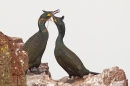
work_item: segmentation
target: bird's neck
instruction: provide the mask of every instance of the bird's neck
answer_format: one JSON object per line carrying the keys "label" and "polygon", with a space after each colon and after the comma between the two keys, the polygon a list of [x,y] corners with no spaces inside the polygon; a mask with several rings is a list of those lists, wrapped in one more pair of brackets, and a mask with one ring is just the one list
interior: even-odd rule
{"label": "bird's neck", "polygon": [[63,38],[61,34],[59,34],[56,40],[56,44],[63,44]]}
{"label": "bird's neck", "polygon": [[48,32],[48,31],[45,25],[46,22],[44,21],[39,20],[38,22],[39,32]]}
{"label": "bird's neck", "polygon": [[57,29],[58,27],[58,32],[59,32],[58,36],[56,40],[56,45],[59,45],[64,44],[63,40],[65,33],[65,26],[58,26]]}

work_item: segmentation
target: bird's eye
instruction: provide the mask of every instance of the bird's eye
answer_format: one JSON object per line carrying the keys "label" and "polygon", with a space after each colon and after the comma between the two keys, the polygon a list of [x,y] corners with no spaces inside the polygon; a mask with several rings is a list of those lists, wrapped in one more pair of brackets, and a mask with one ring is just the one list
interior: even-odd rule
{"label": "bird's eye", "polygon": [[51,16],[50,12],[48,15],[47,13],[47,16]]}

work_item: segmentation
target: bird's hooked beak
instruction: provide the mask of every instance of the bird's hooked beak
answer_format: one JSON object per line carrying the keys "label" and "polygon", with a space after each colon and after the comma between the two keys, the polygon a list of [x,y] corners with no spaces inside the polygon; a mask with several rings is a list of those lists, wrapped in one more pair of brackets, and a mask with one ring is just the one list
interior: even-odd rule
{"label": "bird's hooked beak", "polygon": [[58,10],[53,11],[53,14],[52,12],[53,15],[52,14],[53,19],[54,22],[58,22],[57,21],[54,15],[55,14],[60,12],[59,8]]}
{"label": "bird's hooked beak", "polygon": [[[56,14],[57,13],[59,13],[61,11],[58,9],[54,11],[48,11],[46,12],[51,12],[46,16],[50,17]],[[47,11],[43,10],[41,11],[45,12]]]}
{"label": "bird's hooked beak", "polygon": [[57,22],[57,21],[54,15],[55,15],[55,14],[60,12],[59,8],[58,10],[53,11],[52,13],[53,21],[56,22]]}
{"label": "bird's hooked beak", "polygon": [[57,22],[54,15],[55,15],[55,14],[60,12],[59,8],[58,10],[52,11],[52,14],[48,14],[47,16],[49,16],[53,17],[54,22]]}
{"label": "bird's hooked beak", "polygon": [[54,22],[57,22],[54,15],[55,15],[55,14],[60,12],[59,8],[58,10],[53,11],[49,11],[52,12],[46,15],[49,17],[53,17]]}
{"label": "bird's hooked beak", "polygon": [[55,15],[55,14],[60,12],[59,8],[58,10],[53,11],[52,14]]}

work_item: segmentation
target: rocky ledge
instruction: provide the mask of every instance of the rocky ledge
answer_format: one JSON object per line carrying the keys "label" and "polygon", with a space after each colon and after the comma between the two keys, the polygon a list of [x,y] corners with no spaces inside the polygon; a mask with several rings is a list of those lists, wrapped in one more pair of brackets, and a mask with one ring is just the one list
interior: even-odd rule
{"label": "rocky ledge", "polygon": [[[128,81],[127,79],[124,71],[118,67],[117,66],[105,69],[104,69],[102,73],[97,75],[93,75],[91,74],[83,76],[83,78],[78,78],[78,77],[74,79],[69,79],[68,76],[66,76],[58,80],[54,80],[51,76],[51,74],[49,70],[48,63],[41,63],[40,67],[39,68],[40,71],[43,71],[43,73],[36,75],[28,71],[26,76],[24,72],[27,69],[28,65],[28,56],[26,52],[22,50],[22,47],[24,44],[22,40],[22,38],[14,37],[10,37],[6,35],[4,35],[1,31],[0,33],[0,86],[128,86]],[[35,71],[35,68],[34,69]]]}
{"label": "rocky ledge", "polygon": [[118,69],[120,68],[116,66],[111,68],[105,69],[104,69],[102,73],[98,75],[91,75],[93,74],[86,75],[82,78],[77,78],[73,80],[68,79],[68,76],[66,76],[59,80],[55,80],[50,77],[49,76],[51,75],[47,75],[50,73],[47,74],[44,72],[39,75],[31,74],[33,75],[26,75],[27,79],[27,86],[128,86],[128,81],[123,70],[122,69]]}

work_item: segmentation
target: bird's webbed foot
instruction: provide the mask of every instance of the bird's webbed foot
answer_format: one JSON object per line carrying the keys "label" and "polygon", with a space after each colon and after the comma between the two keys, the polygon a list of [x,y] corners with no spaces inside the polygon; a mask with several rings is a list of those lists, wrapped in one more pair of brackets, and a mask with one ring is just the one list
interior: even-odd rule
{"label": "bird's webbed foot", "polygon": [[34,67],[35,68],[31,68],[30,71],[31,72],[35,74],[40,74],[40,72],[38,68]]}
{"label": "bird's webbed foot", "polygon": [[71,85],[71,83],[75,82],[75,77],[73,76],[69,76],[67,81],[66,82],[66,83],[70,83]]}

